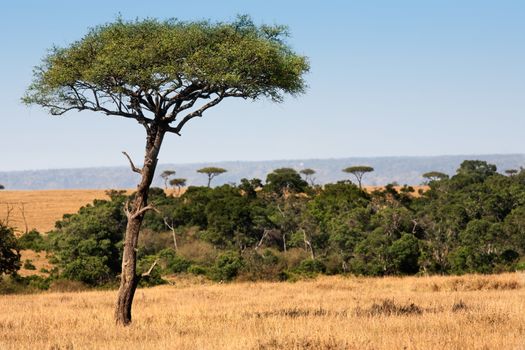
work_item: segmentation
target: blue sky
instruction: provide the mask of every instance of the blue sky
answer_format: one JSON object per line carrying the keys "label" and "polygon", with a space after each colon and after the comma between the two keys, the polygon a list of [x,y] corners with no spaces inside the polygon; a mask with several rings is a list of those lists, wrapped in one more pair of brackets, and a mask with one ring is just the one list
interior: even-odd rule
{"label": "blue sky", "polygon": [[89,27],[114,20],[118,14],[127,19],[150,17],[164,18],[228,20],[239,14],[250,14],[256,23],[287,24],[292,32],[289,42],[296,51],[309,57],[312,70],[307,76],[309,88],[306,94],[277,105],[268,102],[227,101],[188,125],[182,137],[171,135],[165,142],[160,157],[160,163],[209,162],[227,160],[255,160],[362,156],[525,153],[525,1],[414,0],[310,1],[161,1],[55,1],[21,0],[4,2],[0,11],[0,41],[2,48],[0,59],[0,144],[1,154],[0,171],[30,169],[127,165],[120,152],[126,149],[138,162],[143,155],[144,136],[142,127],[131,121],[84,112],[53,118],[37,107],[28,108],[19,102],[32,76],[31,70],[52,45],[64,46],[82,37]]}

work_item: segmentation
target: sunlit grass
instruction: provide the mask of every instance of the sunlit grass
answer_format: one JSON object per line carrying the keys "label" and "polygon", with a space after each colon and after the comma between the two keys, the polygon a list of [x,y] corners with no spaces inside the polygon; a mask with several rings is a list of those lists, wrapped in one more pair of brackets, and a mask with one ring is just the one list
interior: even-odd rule
{"label": "sunlit grass", "polygon": [[112,319],[115,291],[95,291],[76,293],[51,293],[0,297],[0,349],[123,349],[419,349],[522,349],[525,345],[525,281],[523,273],[489,276],[382,278],[326,277],[293,283],[269,283],[197,284],[175,277],[175,285],[138,290],[136,294],[133,325],[125,329],[115,326]]}

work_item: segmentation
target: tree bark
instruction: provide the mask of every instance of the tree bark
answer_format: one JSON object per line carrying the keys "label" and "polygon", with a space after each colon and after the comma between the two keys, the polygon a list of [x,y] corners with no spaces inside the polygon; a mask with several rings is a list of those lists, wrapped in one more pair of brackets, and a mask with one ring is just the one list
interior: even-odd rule
{"label": "tree bark", "polygon": [[125,326],[130,324],[132,320],[131,310],[134,294],[140,279],[136,272],[137,248],[138,240],[141,226],[146,210],[144,210],[148,204],[148,192],[152,182],[157,164],[158,156],[164,135],[165,131],[158,128],[148,130],[146,149],[144,160],[144,164],[141,170],[141,180],[138,186],[131,206],[131,210],[127,211],[128,219],[125,236],[122,261],[122,267],[120,287],[118,293],[114,315],[116,323]]}

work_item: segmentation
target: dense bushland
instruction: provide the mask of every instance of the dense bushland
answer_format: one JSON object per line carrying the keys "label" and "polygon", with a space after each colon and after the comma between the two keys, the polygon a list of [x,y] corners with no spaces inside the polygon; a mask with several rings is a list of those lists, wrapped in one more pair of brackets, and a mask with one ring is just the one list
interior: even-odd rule
{"label": "dense bushland", "polygon": [[[143,285],[162,283],[162,276],[180,273],[204,275],[216,281],[243,280],[280,280],[295,279],[318,274],[340,274],[347,273],[371,276],[433,274],[493,273],[525,268],[525,170],[507,176],[497,173],[496,167],[481,161],[464,161],[453,177],[430,180],[428,190],[415,196],[411,187],[405,186],[398,191],[391,185],[369,194],[348,181],[312,187],[293,169],[279,169],[268,175],[266,181],[243,179],[239,185],[225,185],[214,188],[190,186],[181,197],[167,196],[161,188],[150,190],[150,199],[157,209],[146,214],[139,244],[139,270],[144,274]],[[21,248],[44,249],[51,253],[57,268],[50,277],[80,281],[91,286],[112,285],[120,271],[121,244],[126,223],[123,207],[128,199],[123,192],[111,191],[110,200],[98,200],[57,222],[55,230],[44,237],[32,232],[19,238]]]}

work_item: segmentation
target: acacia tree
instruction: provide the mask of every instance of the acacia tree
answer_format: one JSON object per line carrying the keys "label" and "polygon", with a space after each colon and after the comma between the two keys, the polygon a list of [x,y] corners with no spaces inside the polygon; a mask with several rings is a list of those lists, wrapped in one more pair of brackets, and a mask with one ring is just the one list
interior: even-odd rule
{"label": "acacia tree", "polygon": [[312,186],[314,186],[315,183],[314,182],[315,180],[313,176],[316,172],[316,171],[310,168],[305,168],[300,171],[301,174],[305,176],[305,181],[306,181]]}
{"label": "acacia tree", "polygon": [[443,180],[448,178],[450,177],[446,174],[441,172],[436,171],[433,171],[429,172],[422,174],[422,177],[428,180],[429,182]]}
{"label": "acacia tree", "polygon": [[172,170],[164,170],[160,175],[161,178],[163,178],[165,186],[166,191],[168,187],[168,181],[170,177],[176,174],[176,171]]}
{"label": "acacia tree", "polygon": [[183,128],[191,119],[202,117],[205,112],[225,99],[234,97],[253,100],[264,97],[280,103],[285,94],[298,95],[305,89],[303,74],[309,70],[307,59],[293,52],[286,42],[287,28],[282,26],[257,26],[245,15],[230,23],[166,21],[152,19],[127,21],[121,19],[93,28],[81,39],[64,48],[53,48],[34,71],[33,81],[23,98],[23,103],[41,105],[53,115],[61,115],[69,111],[92,111],[133,120],[144,127],[146,135],[145,153],[142,167],[136,166],[127,153],[123,152],[128,159],[132,170],[141,176],[134,198],[124,208],[128,218],[123,248],[121,280],[115,310],[117,324],[128,325],[132,320],[131,309],[135,290],[139,281],[136,265],[138,236],[145,213],[153,207],[148,204],[148,192],[153,179],[160,149],[166,134],[180,135]]}
{"label": "acacia tree", "polygon": [[358,183],[359,188],[362,189],[362,179],[364,175],[364,174],[375,171],[374,170],[374,168],[369,166],[364,166],[360,165],[362,166],[354,166],[343,169],[343,172],[349,173],[355,176],[356,179]]}
{"label": "acacia tree", "polygon": [[1,183],[0,185],[0,190],[6,189],[5,188]]}
{"label": "acacia tree", "polygon": [[177,195],[178,197],[181,193],[181,189],[186,186],[186,181],[188,181],[184,178],[175,178],[171,180],[170,180],[169,184],[172,186],[177,188]]}
{"label": "acacia tree", "polygon": [[206,174],[208,176],[208,180],[207,187],[209,188],[211,184],[212,179],[219,175],[224,173],[228,171],[227,170],[223,168],[217,167],[207,167],[197,170],[198,173]]}

